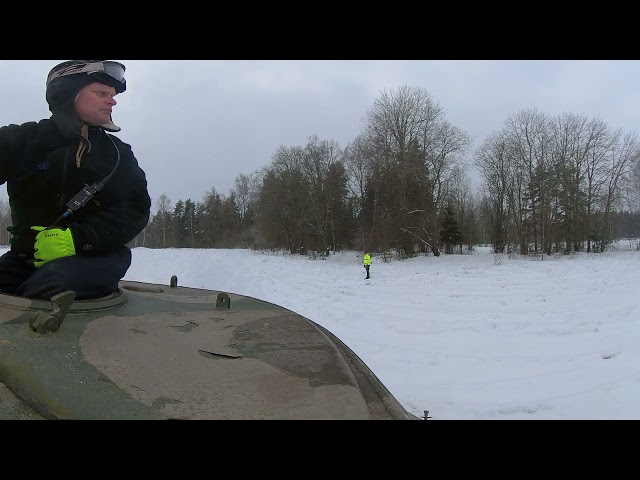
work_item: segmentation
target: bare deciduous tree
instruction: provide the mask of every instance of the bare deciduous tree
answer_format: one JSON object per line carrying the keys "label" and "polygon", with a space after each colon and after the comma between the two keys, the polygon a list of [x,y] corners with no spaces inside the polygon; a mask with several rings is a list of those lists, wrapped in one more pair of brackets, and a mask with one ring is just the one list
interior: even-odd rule
{"label": "bare deciduous tree", "polygon": [[405,255],[412,255],[416,244],[427,245],[438,256],[439,215],[448,184],[455,174],[455,167],[470,144],[469,136],[446,121],[443,110],[422,87],[404,86],[394,90],[382,92],[369,111],[363,136],[368,150],[375,153],[369,157],[372,163],[368,169],[369,177],[366,185],[364,204],[376,212],[375,222],[370,218],[371,239],[382,249],[398,245]]}

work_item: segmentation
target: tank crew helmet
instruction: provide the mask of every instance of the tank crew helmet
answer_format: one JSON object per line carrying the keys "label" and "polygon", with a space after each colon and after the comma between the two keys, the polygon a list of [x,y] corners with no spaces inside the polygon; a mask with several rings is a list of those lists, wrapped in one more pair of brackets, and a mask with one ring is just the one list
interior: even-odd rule
{"label": "tank crew helmet", "polygon": [[[98,82],[115,88],[117,94],[126,91],[125,66],[119,62],[99,60],[71,60],[59,64],[50,70],[46,83],[46,100],[52,113],[52,119],[63,135],[73,138],[81,132],[82,121],[77,117],[75,110],[75,101],[80,90],[91,83]],[[100,126],[105,130],[113,132],[119,132],[120,128],[111,121]]]}

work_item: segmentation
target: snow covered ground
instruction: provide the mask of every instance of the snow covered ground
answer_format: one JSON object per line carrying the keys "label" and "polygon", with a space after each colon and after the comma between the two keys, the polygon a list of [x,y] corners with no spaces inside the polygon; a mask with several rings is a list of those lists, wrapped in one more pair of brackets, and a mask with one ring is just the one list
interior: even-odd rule
{"label": "snow covered ground", "polygon": [[386,262],[374,255],[370,280],[366,280],[360,252],[340,252],[324,260],[309,260],[306,256],[253,252],[249,250],[179,249],[154,250],[142,248],[133,249],[133,263],[124,280],[168,284],[172,275],[177,275],[179,285],[230,292],[256,297],[288,308],[328,328],[358,354],[407,410],[420,417],[428,409],[433,419],[640,419],[640,252],[624,242],[614,251],[598,254],[578,254],[536,258],[491,254],[489,247],[479,247],[470,255],[441,255]]}

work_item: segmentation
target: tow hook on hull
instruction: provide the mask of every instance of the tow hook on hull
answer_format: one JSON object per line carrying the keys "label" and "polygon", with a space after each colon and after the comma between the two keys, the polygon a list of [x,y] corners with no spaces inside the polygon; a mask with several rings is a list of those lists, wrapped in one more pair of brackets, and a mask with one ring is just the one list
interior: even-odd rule
{"label": "tow hook on hull", "polygon": [[66,291],[52,297],[50,300],[53,307],[53,310],[49,312],[40,311],[29,321],[29,327],[34,331],[40,334],[58,331],[76,296],[75,291]]}

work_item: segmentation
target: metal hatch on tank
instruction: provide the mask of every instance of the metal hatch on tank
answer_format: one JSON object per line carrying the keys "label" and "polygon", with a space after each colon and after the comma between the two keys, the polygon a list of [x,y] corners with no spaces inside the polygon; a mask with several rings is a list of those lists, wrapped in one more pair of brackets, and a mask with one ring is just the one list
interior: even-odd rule
{"label": "metal hatch on tank", "polygon": [[419,418],[407,412],[359,357],[329,330],[304,317],[277,305],[238,294],[178,286],[174,275],[168,285],[121,281],[117,292],[106,297],[90,300],[75,300],[74,292],[64,292],[48,302],[0,294],[0,419],[335,419],[410,420]]}

